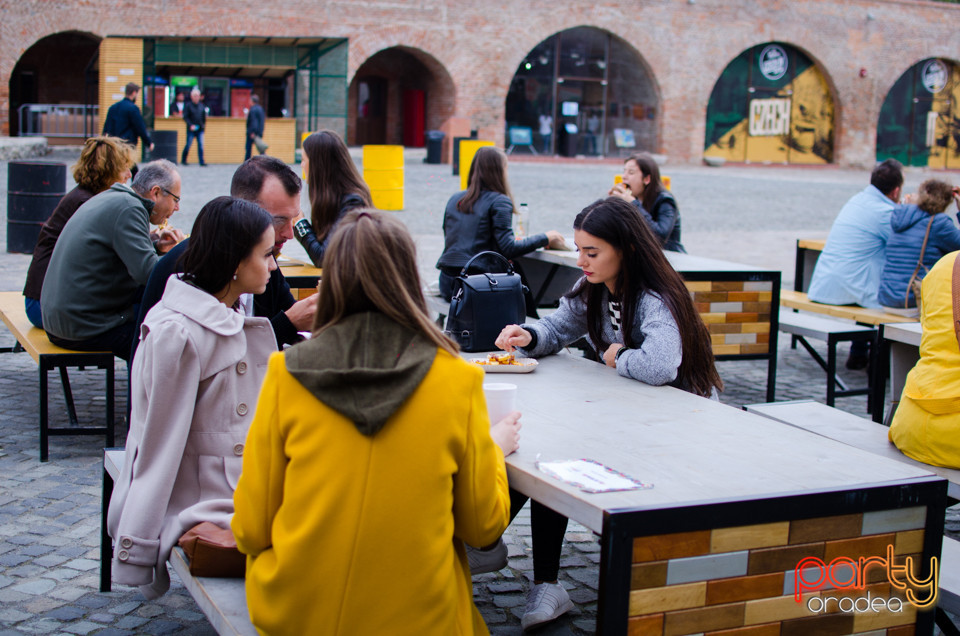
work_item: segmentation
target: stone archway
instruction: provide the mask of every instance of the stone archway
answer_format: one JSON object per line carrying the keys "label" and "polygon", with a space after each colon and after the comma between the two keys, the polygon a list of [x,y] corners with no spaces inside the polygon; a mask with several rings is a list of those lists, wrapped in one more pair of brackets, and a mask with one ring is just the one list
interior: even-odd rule
{"label": "stone archway", "polygon": [[[93,34],[77,31],[66,31],[44,37],[28,48],[18,60],[11,74],[9,85],[10,105],[10,134],[15,137],[21,133],[18,110],[23,104],[96,104],[98,100],[97,89],[99,73],[96,62],[101,39]],[[25,121],[23,126],[36,125],[39,121],[29,122]],[[93,134],[100,132],[91,130]]]}
{"label": "stone archway", "polygon": [[506,136],[508,145],[521,139],[532,137],[534,149],[542,153],[568,155],[610,155],[637,150],[656,152],[659,146],[660,99],[654,78],[646,62],[632,45],[606,30],[588,26],[579,26],[559,32],[542,41],[527,54],[516,70],[505,103]]}
{"label": "stone archway", "polygon": [[348,93],[348,145],[393,144],[417,147],[423,147],[425,130],[439,129],[454,113],[456,91],[452,78],[442,64],[431,55],[419,49],[405,46],[396,46],[379,51],[360,65],[351,82]]}

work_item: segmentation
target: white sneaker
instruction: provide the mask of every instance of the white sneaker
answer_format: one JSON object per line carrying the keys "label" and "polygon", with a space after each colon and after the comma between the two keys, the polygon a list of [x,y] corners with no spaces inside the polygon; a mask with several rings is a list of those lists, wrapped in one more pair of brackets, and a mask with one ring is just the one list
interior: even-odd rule
{"label": "white sneaker", "polygon": [[573,608],[573,605],[566,590],[558,583],[541,583],[532,587],[528,593],[527,602],[524,615],[521,622],[522,628],[526,630],[536,626],[556,619]]}
{"label": "white sneaker", "polygon": [[471,575],[476,575],[491,572],[495,572],[500,570],[507,566],[507,548],[501,537],[497,542],[494,547],[487,550],[483,550],[466,545],[466,549]]}

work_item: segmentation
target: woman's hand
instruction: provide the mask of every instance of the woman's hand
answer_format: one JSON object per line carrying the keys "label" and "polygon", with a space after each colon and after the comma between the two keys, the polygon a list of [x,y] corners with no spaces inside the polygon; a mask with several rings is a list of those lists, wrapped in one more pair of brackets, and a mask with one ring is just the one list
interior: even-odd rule
{"label": "woman's hand", "polygon": [[549,241],[548,246],[549,249],[566,249],[566,245],[564,237],[559,232],[554,230],[551,230],[546,232]]}
{"label": "woman's hand", "polygon": [[607,366],[615,368],[616,366],[616,355],[618,351],[624,347],[624,345],[617,343],[612,343],[603,354],[603,361]]}
{"label": "woman's hand", "polygon": [[628,186],[623,183],[617,183],[608,191],[608,196],[612,196],[617,197],[629,203],[633,202],[635,198]]}
{"label": "woman's hand", "polygon": [[531,334],[518,325],[507,325],[501,332],[495,341],[495,345],[504,351],[511,352],[518,347],[522,348],[529,344],[532,340]]}
{"label": "woman's hand", "polygon": [[516,451],[519,446],[519,431],[522,426],[519,421],[521,413],[516,411],[509,414],[491,427],[490,433],[494,441],[501,449],[505,457]]}

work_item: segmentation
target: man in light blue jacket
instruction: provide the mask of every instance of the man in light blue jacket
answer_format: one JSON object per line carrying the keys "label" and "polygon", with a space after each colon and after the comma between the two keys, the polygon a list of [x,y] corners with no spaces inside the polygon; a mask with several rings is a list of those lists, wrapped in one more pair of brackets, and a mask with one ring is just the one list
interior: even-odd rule
{"label": "man in light blue jacket", "polygon": [[[893,159],[888,159],[875,167],[871,175],[871,185],[851,198],[843,207],[833,225],[813,273],[808,293],[809,299],[816,302],[840,305],[854,304],[871,308],[881,308],[878,298],[881,271],[884,265],[886,244],[891,232],[890,218],[895,204],[899,201],[903,182],[902,164]],[[847,368],[864,368],[866,364],[865,343],[852,348]]]}

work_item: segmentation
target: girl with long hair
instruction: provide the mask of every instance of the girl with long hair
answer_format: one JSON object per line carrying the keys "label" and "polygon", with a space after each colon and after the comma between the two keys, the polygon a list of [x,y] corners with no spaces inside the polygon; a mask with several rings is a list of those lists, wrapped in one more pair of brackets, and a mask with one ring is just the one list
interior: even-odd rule
{"label": "girl with long hair", "polygon": [[659,239],[660,246],[665,250],[685,253],[686,251],[681,243],[680,216],[675,197],[663,186],[658,165],[649,153],[634,153],[625,160],[621,183],[615,184],[608,194],[622,199],[636,208]]}
{"label": "girl with long hair", "polygon": [[243,447],[270,353],[276,351],[276,342],[269,319],[245,315],[239,302],[242,295],[263,293],[276,264],[273,256],[274,232],[272,216],[254,203],[224,196],[207,203],[197,216],[188,248],[182,257],[183,274],[168,278],[162,300],[149,311],[140,329],[140,345],[132,366],[131,385],[132,412],[126,444],[125,462],[111,498],[107,527],[116,544],[112,574],[116,583],[138,586],[148,599],[161,595],[170,587],[166,563],[174,545],[187,530],[206,520],[227,529],[233,512],[233,494],[242,464]]}
{"label": "girl with long hair", "polygon": [[71,173],[78,186],[65,195],[41,228],[28,271],[23,293],[28,320],[37,327],[42,328],[42,318],[40,302],[42,286],[54,247],[66,223],[83,203],[116,183],[122,183],[131,179],[131,170],[135,163],[133,148],[120,138],[105,135],[88,138],[82,148],[80,156]]}
{"label": "girl with long hair", "polygon": [[564,248],[564,241],[559,232],[553,230],[520,239],[516,238],[513,229],[513,216],[516,212],[507,177],[507,159],[502,150],[489,146],[479,148],[470,166],[467,189],[451,197],[446,206],[443,223],[445,247],[438,261],[440,294],[447,302],[451,299],[454,281],[465,264],[474,256],[483,251],[495,251],[509,260],[543,247]]}
{"label": "girl with long hair", "polygon": [[[551,354],[585,336],[603,363],[616,369],[619,375],[654,385],[671,385],[701,396],[714,398],[723,385],[715,366],[709,333],[695,308],[682,279],[665,258],[654,234],[630,205],[615,196],[587,206],[574,220],[575,243],[579,251],[578,265],[585,275],[561,301],[558,311],[534,324],[506,326],[496,340],[497,346],[509,352],[519,348],[523,356],[538,357]],[[531,589],[522,623],[525,628],[551,621],[573,608],[565,589],[557,583],[562,542],[568,519],[534,501],[531,508],[535,584]],[[516,515],[527,497],[511,490],[512,514]],[[471,553],[476,563],[490,560],[489,549]]]}
{"label": "girl with long hair", "polygon": [[352,209],[373,207],[370,191],[349,154],[347,147],[334,131],[322,130],[308,136],[302,143],[302,168],[307,177],[312,223],[302,218],[294,224],[294,233],[315,266],[322,267],[325,253],[330,237],[338,222]]}
{"label": "girl with long hair", "polygon": [[490,427],[482,389],[483,371],[459,358],[457,347],[429,318],[420,285],[413,241],[400,220],[374,210],[348,212],[329,241],[312,339],[272,356],[245,448],[243,470],[235,495],[236,512],[232,525],[240,550],[247,554],[246,593],[251,620],[260,633],[279,634],[330,633],[351,634],[413,633],[438,635],[488,633],[473,603],[469,568],[463,542],[484,545],[495,540],[508,526],[509,504],[504,456],[517,448],[519,412]]}

